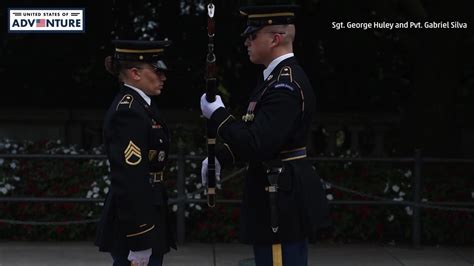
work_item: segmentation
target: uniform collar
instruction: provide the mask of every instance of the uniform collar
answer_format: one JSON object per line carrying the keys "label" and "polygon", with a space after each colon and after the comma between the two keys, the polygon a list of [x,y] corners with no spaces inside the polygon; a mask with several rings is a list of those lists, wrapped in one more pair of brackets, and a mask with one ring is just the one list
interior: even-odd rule
{"label": "uniform collar", "polygon": [[138,93],[146,102],[149,105],[151,105],[151,98],[147,95],[141,90],[135,87],[128,84],[125,84],[124,82],[124,86],[126,86],[132,89]]}
{"label": "uniform collar", "polygon": [[294,57],[294,53],[288,53],[274,59],[263,72],[263,77],[265,81],[267,78],[272,72],[277,65],[282,61],[290,57]]}

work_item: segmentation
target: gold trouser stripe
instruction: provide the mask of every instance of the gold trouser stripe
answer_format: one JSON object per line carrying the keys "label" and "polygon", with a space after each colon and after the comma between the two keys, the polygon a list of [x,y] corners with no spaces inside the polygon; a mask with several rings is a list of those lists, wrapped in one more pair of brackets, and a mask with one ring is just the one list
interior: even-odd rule
{"label": "gold trouser stripe", "polygon": [[294,12],[280,12],[278,13],[274,13],[258,14],[254,14],[247,16],[250,18],[254,18],[269,17],[286,16],[294,16]]}
{"label": "gold trouser stripe", "polygon": [[118,48],[114,51],[121,53],[158,53],[164,51],[164,49],[141,49],[143,50],[135,49],[124,49]]}
{"label": "gold trouser stripe", "polygon": [[214,138],[209,138],[207,141],[208,144],[216,144],[216,139]]}
{"label": "gold trouser stripe", "polygon": [[281,244],[273,244],[272,247],[272,256],[273,266],[281,266],[283,265],[282,260],[282,249]]}

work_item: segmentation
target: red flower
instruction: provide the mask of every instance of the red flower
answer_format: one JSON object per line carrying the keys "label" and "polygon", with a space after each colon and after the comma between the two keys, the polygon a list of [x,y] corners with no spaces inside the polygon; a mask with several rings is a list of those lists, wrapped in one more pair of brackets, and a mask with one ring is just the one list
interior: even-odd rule
{"label": "red flower", "polygon": [[207,226],[204,222],[199,222],[197,225],[198,230],[201,231],[205,230]]}
{"label": "red flower", "polygon": [[235,238],[237,234],[235,230],[234,229],[230,229],[228,232],[228,237],[231,238]]}
{"label": "red flower", "polygon": [[55,229],[56,234],[58,234],[58,235],[62,233],[64,231],[64,227],[62,226],[56,226]]}
{"label": "red flower", "polygon": [[368,177],[369,174],[367,169],[363,169],[360,174],[361,177]]}
{"label": "red flower", "polygon": [[63,205],[62,203],[62,207],[64,210],[68,210],[72,208],[73,206],[73,204],[69,203],[64,203]]}
{"label": "red flower", "polygon": [[231,217],[232,221],[235,222],[239,220],[240,214],[240,210],[239,208],[235,208],[232,210]]}
{"label": "red flower", "polygon": [[368,206],[361,206],[360,209],[360,214],[364,220],[365,219],[369,216],[369,210]]}
{"label": "red flower", "polygon": [[381,238],[383,234],[383,230],[384,228],[382,223],[378,223],[376,226],[376,231],[379,238],[379,239]]}

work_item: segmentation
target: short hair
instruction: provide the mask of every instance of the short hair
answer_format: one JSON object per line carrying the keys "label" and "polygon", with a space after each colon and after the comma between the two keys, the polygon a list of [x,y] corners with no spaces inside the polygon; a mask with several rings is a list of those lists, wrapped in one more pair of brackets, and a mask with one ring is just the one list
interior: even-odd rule
{"label": "short hair", "polygon": [[147,63],[143,62],[133,61],[118,60],[111,56],[107,56],[105,59],[104,64],[107,71],[113,75],[117,77],[119,76],[122,71],[126,69],[137,68],[142,66]]}

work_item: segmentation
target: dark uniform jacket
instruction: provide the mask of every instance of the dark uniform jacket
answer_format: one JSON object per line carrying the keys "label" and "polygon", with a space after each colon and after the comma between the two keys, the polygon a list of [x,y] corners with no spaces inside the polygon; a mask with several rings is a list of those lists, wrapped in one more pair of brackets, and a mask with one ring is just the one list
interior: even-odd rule
{"label": "dark uniform jacket", "polygon": [[[236,161],[248,162],[248,170],[245,180],[241,217],[241,238],[244,243],[259,244],[271,244],[285,242],[300,241],[309,237],[312,232],[319,227],[328,225],[328,209],[326,197],[319,178],[310,162],[302,159],[315,109],[315,96],[311,85],[307,77],[295,58],[291,57],[279,63],[265,81],[256,88],[251,95],[247,114],[240,119],[236,119],[227,112],[225,108],[219,108],[210,118],[218,124],[218,134],[225,142],[222,148],[217,150],[217,158],[223,167]],[[278,180],[278,207],[279,230],[274,234],[270,225],[270,211],[268,191],[269,183],[266,176],[266,168],[267,162],[280,162],[284,169]],[[291,155],[282,161],[283,155]]]}
{"label": "dark uniform jacket", "polygon": [[104,141],[111,171],[111,187],[107,196],[98,228],[95,244],[103,251],[121,252],[128,254],[129,250],[137,251],[153,248],[153,254],[163,254],[169,251],[169,247],[175,247],[174,235],[169,223],[169,215],[167,203],[168,197],[164,186],[160,179],[168,157],[170,141],[170,135],[167,127],[153,104],[151,106],[133,89],[123,86],[108,110],[104,121]]}

